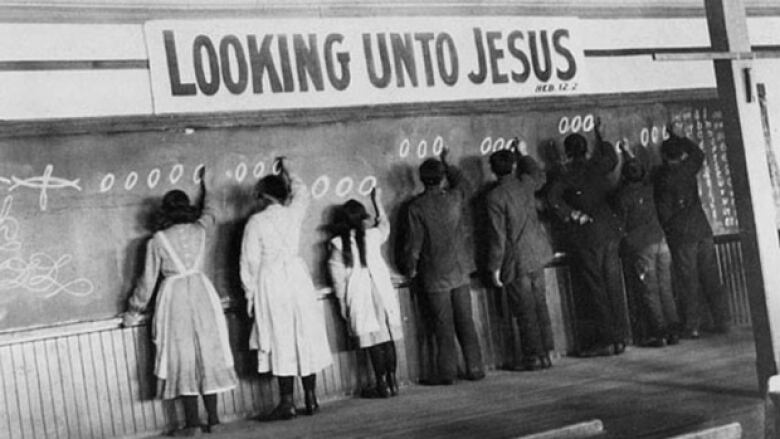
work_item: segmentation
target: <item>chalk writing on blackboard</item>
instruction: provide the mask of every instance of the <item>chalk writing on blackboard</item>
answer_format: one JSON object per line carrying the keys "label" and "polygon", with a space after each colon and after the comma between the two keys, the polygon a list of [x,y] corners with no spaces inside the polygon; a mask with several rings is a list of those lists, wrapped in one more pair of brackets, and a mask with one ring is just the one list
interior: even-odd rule
{"label": "chalk writing on blackboard", "polygon": [[39,206],[42,211],[46,211],[48,204],[48,191],[54,189],[74,189],[78,191],[82,190],[79,184],[79,179],[71,180],[53,176],[53,165],[47,163],[41,176],[25,178],[20,178],[14,175],[10,180],[6,179],[2,179],[4,183],[11,184],[8,191],[12,191],[18,188],[25,188],[36,189],[40,191],[39,200]]}
{"label": "chalk writing on blackboard", "polygon": [[558,127],[559,134],[565,134],[570,132],[575,133],[580,131],[587,132],[593,130],[595,123],[594,114],[588,114],[586,115],[576,115],[572,117],[564,116],[559,120]]}
{"label": "chalk writing on blackboard", "polygon": [[[433,141],[430,149],[431,155],[437,156],[441,154],[445,146],[444,140],[442,136],[436,136]],[[404,138],[399,145],[399,157],[403,158],[407,158],[412,151],[412,141],[408,138]],[[428,143],[426,139],[421,139],[417,145],[416,152],[418,158],[424,158],[429,154]]]}
{"label": "chalk writing on blackboard", "polygon": [[[46,299],[62,294],[80,297],[87,296],[93,293],[95,289],[91,281],[82,277],[76,277],[69,280],[61,272],[70,264],[72,257],[69,253],[56,256],[43,252],[35,252],[26,258],[22,256],[23,242],[19,240],[19,223],[11,214],[13,199],[10,195],[4,199],[2,209],[0,213],[0,304],[8,303],[23,292],[34,294],[38,297]],[[0,309],[0,321],[7,315],[5,309]]]}
{"label": "chalk writing on blackboard", "polygon": [[[342,176],[333,187],[333,192],[338,196],[344,198],[354,192],[364,196],[369,195],[371,191],[377,184],[377,178],[372,175],[367,175],[358,183],[350,176]],[[162,178],[162,170],[158,168],[153,168],[144,177],[136,171],[130,171],[118,183],[126,191],[134,190],[139,184],[142,180],[149,189],[154,189],[160,182]],[[328,194],[331,188],[331,178],[327,175],[321,175],[315,179],[311,187],[311,194],[316,200]],[[250,166],[245,162],[239,162],[233,169],[226,171],[225,175],[239,183],[245,182],[250,175]],[[106,193],[114,189],[117,184],[117,176],[110,172],[103,175],[97,188],[100,193]],[[184,164],[177,163],[172,166],[168,174],[168,181],[175,185],[182,177],[185,169]],[[264,174],[266,167],[264,161],[259,161],[252,166],[251,175],[258,179]],[[443,139],[437,137],[433,145],[433,151],[443,151]],[[193,174],[193,183],[199,183],[199,170],[203,168],[204,164],[200,164],[195,167]],[[279,169],[275,163],[272,167],[272,172],[278,175]]]}

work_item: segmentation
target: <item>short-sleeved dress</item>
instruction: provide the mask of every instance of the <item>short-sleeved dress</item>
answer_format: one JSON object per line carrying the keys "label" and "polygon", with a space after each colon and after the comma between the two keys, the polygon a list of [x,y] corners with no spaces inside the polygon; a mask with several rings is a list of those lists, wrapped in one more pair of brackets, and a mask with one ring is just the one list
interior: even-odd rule
{"label": "short-sleeved dress", "polygon": [[298,253],[301,226],[308,203],[308,192],[306,187],[298,178],[292,177],[292,201],[287,205],[273,204],[250,218],[245,228],[242,244],[240,267],[241,278],[247,299],[252,305],[255,318],[250,337],[250,349],[258,349],[258,373],[272,372],[275,376],[306,376],[317,372],[333,363],[324,321],[323,307],[317,299],[313,284],[305,263]]}
{"label": "short-sleeved dress", "polygon": [[341,312],[360,348],[373,346],[380,343],[397,340],[403,337],[399,299],[393,286],[388,268],[381,254],[381,247],[389,236],[389,225],[384,218],[380,218],[380,222],[377,227],[370,228],[365,231],[365,239],[366,267],[362,266],[359,260],[357,243],[353,233],[351,241],[353,258],[354,262],[352,267],[346,266],[343,257],[342,241],[340,237],[333,238],[330,242],[330,252],[329,267],[336,295],[339,300]]}
{"label": "short-sleeved dress", "polygon": [[130,299],[130,312],[139,312],[146,308],[151,298],[159,273],[164,276],[157,296],[152,326],[152,332],[156,350],[154,373],[158,380],[158,396],[164,399],[202,394],[211,394],[232,389],[236,386],[237,381],[224,313],[214,286],[202,271],[207,233],[214,225],[214,216],[206,213],[195,223],[174,225],[162,231],[158,231],[148,243],[144,276]]}

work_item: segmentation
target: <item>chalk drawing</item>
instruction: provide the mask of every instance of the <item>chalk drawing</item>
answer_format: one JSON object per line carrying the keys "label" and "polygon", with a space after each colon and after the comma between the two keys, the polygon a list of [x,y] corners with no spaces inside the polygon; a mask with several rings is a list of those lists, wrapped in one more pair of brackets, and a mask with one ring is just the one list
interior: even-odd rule
{"label": "chalk drawing", "polygon": [[316,179],[312,185],[311,189],[311,193],[313,198],[318,199],[324,196],[327,192],[330,186],[330,182],[329,177],[325,175],[321,175]]}
{"label": "chalk drawing", "polygon": [[125,180],[125,182],[124,186],[125,190],[132,190],[135,186],[137,183],[138,179],[138,175],[137,173],[133,171],[128,174]]}
{"label": "chalk drawing", "polygon": [[71,188],[80,191],[82,190],[79,184],[79,179],[69,180],[57,177],[53,177],[53,165],[47,164],[42,175],[37,177],[33,177],[22,179],[15,176],[11,177],[12,184],[8,191],[12,191],[20,187],[27,188],[36,189],[40,190],[39,201],[40,210],[46,211],[48,203],[48,191],[52,189],[64,189]]}
{"label": "chalk drawing", "polygon": [[159,182],[161,172],[159,168],[155,168],[148,174],[147,179],[147,184],[150,189],[152,189],[156,187]]}
{"label": "chalk drawing", "polygon": [[253,176],[256,178],[260,178],[263,174],[265,171],[265,163],[261,161],[257,162],[259,163],[256,163],[253,169]]}
{"label": "chalk drawing", "polygon": [[[21,255],[22,243],[18,238],[20,228],[19,223],[11,214],[13,199],[10,195],[4,199],[0,215],[0,295],[6,295],[2,299],[1,303],[9,303],[22,291],[47,299],[62,294],[80,297],[88,296],[95,291],[94,284],[88,279],[81,277],[66,279],[62,272],[72,261],[72,256],[68,254],[63,254],[57,257],[43,252],[35,252],[26,259]],[[0,308],[0,321],[8,314],[6,309]]]}
{"label": "chalk drawing", "polygon": [[417,154],[419,158],[424,158],[427,154],[427,143],[425,140],[421,140],[418,144],[417,149]]}
{"label": "chalk drawing", "polygon": [[184,168],[182,164],[177,164],[172,167],[172,168],[169,175],[169,180],[171,184],[172,184],[176,185],[183,175],[183,172]]}
{"label": "chalk drawing", "polygon": [[354,184],[352,178],[348,177],[344,177],[337,183],[335,191],[339,197],[344,197],[351,192]]}
{"label": "chalk drawing", "polygon": [[406,158],[409,154],[411,145],[410,144],[410,140],[406,137],[401,143],[399,149],[399,156],[402,158]]}
{"label": "chalk drawing", "polygon": [[377,186],[377,181],[376,177],[372,176],[366,176],[361,182],[358,189],[359,193],[364,196],[368,196],[373,188]]}
{"label": "chalk drawing", "polygon": [[107,173],[101,180],[100,185],[100,192],[103,193],[107,192],[112,189],[112,188],[115,183],[115,175],[111,173]]}
{"label": "chalk drawing", "polygon": [[11,196],[7,196],[3,201],[2,210],[0,210],[0,251],[13,251],[21,249],[21,243],[17,238],[19,230],[19,225],[17,220],[10,216],[13,198]]}

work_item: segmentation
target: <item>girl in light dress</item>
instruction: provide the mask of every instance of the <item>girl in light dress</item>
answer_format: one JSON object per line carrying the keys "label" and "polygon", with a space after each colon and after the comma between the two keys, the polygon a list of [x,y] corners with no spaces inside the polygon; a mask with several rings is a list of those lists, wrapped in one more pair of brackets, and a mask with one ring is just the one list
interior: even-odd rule
{"label": "girl in light dress", "polygon": [[381,202],[381,193],[375,189],[370,193],[376,216],[372,221],[362,203],[352,199],[338,208],[332,230],[335,236],[329,241],[330,252],[329,267],[336,295],[339,299],[341,312],[352,335],[360,347],[366,349],[370,357],[375,376],[375,388],[363,392],[364,396],[384,398],[397,395],[398,389],[396,374],[396,350],[394,341],[402,338],[402,330],[399,301],[391,280],[389,271],[381,253],[381,247],[388,237],[390,227]]}
{"label": "girl in light dress", "polygon": [[[183,402],[185,417],[185,428],[166,433],[176,436],[198,436],[202,430],[209,432],[216,429],[219,424],[216,393],[233,389],[237,382],[223,309],[214,286],[202,271],[206,242],[215,225],[215,218],[210,207],[204,170],[200,174],[202,195],[199,206],[192,206],[186,193],[177,189],[166,193],[155,216],[155,232],[147,247],[144,272],[129,301],[129,310],[123,316],[124,326],[135,326],[143,320],[142,313],[147,309],[159,276],[163,277],[155,304],[152,325],[153,340],[156,348],[154,373],[158,380],[158,396],[164,399],[180,398]],[[201,426],[198,411],[197,395],[202,395],[208,418],[208,425]]]}
{"label": "girl in light dress", "polygon": [[294,175],[289,174],[281,159],[277,159],[279,175],[268,175],[257,183],[257,196],[267,204],[264,209],[250,218],[245,228],[242,244],[240,267],[241,280],[246,294],[248,314],[254,317],[250,338],[250,349],[258,349],[258,373],[271,372],[279,381],[280,404],[262,420],[286,420],[296,417],[297,410],[293,402],[294,376],[301,376],[305,395],[305,413],[311,415],[318,411],[319,407],[315,393],[316,373],[331,364],[332,358],[327,337],[322,306],[318,301],[306,264],[298,254],[301,226],[309,201],[308,191],[304,183]]}

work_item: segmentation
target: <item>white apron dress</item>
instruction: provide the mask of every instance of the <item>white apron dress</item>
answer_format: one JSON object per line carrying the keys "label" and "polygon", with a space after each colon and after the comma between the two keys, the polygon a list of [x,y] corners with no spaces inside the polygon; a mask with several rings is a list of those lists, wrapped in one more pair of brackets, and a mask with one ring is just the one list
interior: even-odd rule
{"label": "white apron dress", "polygon": [[176,225],[155,234],[148,244],[144,278],[139,284],[130,300],[130,309],[137,312],[144,309],[151,297],[159,272],[164,276],[157,297],[152,325],[152,334],[156,349],[154,373],[158,380],[158,396],[164,399],[202,394],[211,394],[232,389],[236,386],[237,381],[224,312],[214,286],[201,270],[205,250],[206,226],[209,222],[213,223],[213,217],[209,215],[197,223]]}
{"label": "white apron dress", "polygon": [[332,357],[327,336],[322,304],[318,300],[305,263],[298,255],[301,226],[308,202],[307,189],[299,179],[292,178],[292,200],[288,206],[273,204],[250,218],[244,231],[241,256],[241,278],[248,303],[255,315],[250,337],[250,349],[258,349],[258,373],[272,372],[275,376],[305,376],[318,372],[332,363]]}
{"label": "white apron dress", "polygon": [[339,301],[342,315],[348,325],[352,336],[356,339],[361,348],[403,338],[400,307],[397,292],[393,286],[388,268],[381,254],[381,247],[389,236],[389,223],[382,217],[378,226],[365,230],[366,267],[362,266],[359,259],[359,250],[353,233],[351,241],[354,266],[348,267],[344,263],[341,237],[335,237],[330,242],[331,248],[329,262],[329,267],[334,286],[334,291]]}

